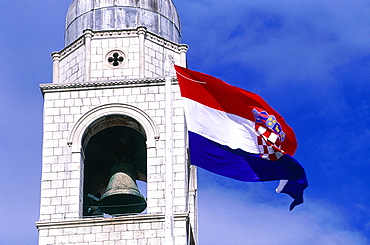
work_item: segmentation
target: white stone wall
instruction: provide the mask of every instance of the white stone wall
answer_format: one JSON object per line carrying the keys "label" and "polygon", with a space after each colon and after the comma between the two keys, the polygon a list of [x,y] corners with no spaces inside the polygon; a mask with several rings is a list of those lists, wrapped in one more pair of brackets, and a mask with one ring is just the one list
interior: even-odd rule
{"label": "white stone wall", "polygon": [[[185,66],[187,46],[172,43],[148,31],[142,27],[136,30],[91,32],[87,31],[85,35],[61,51],[53,53],[53,84],[41,85],[44,96],[44,128],[40,220],[37,224],[41,245],[54,244],[100,245],[117,244],[131,245],[140,244],[164,245],[166,200],[165,191],[165,148],[166,142],[165,111],[164,60],[171,57],[176,64]],[[82,146],[82,136],[86,129],[97,119],[113,114],[127,115],[137,120],[145,128],[148,137],[147,142],[147,213],[128,217],[102,218],[86,218],[82,217],[84,168]],[[178,85],[173,83],[172,89],[173,155],[173,209],[175,217],[174,230],[175,244],[187,245],[189,223],[196,237],[197,218],[196,201],[196,181],[188,184],[189,174],[186,151],[186,137],[183,107]],[[113,67],[107,62],[107,54],[115,50],[122,52],[126,58],[121,66]]]}
{"label": "white stone wall", "polygon": [[[56,77],[54,83],[73,83],[95,81],[104,81],[111,80],[147,78],[161,77],[165,76],[164,62],[167,56],[171,56],[176,64],[184,65],[185,55],[187,49],[187,45],[181,45],[170,42],[154,34],[147,32],[145,28],[140,31],[136,30],[108,32],[96,32],[88,31],[87,34],[60,52],[55,52],[58,56],[57,64],[52,77]],[[124,60],[120,66],[113,66],[107,61],[110,56],[108,54],[115,50],[123,53]],[[143,42],[140,42],[139,33],[144,36]],[[140,50],[144,53],[141,55]],[[142,69],[142,74],[139,73]]]}
{"label": "white stone wall", "polygon": [[[164,85],[142,86],[120,88],[80,90],[78,91],[46,92],[44,96],[44,130],[43,153],[43,167],[40,220],[51,220],[69,218],[77,218],[81,215],[79,210],[80,200],[82,169],[80,154],[72,154],[72,149],[67,143],[71,131],[77,121],[86,113],[95,108],[106,104],[117,103],[127,104],[138,108],[146,113],[155,122],[159,130],[159,137],[155,148],[148,148],[148,213],[164,213],[165,171],[164,165],[165,143]],[[185,142],[184,119],[181,99],[178,86],[174,85],[173,117],[174,129],[174,178],[175,196],[174,203],[176,212],[186,212],[186,194],[187,176],[185,153]]]}
{"label": "white stone wall", "polygon": [[73,52],[65,52],[61,60],[60,59],[59,73],[59,77],[58,82],[61,83],[74,83],[79,81],[83,81],[85,72],[85,47],[80,45],[78,45],[74,50],[73,48]]}
{"label": "white stone wall", "polygon": [[[155,140],[155,144],[147,148],[147,205],[147,213],[161,215],[165,214],[165,133],[165,112],[164,81],[159,81],[152,83],[139,83],[127,84],[101,83],[97,86],[90,82],[87,87],[73,88],[60,86],[44,85],[44,128],[43,151],[43,163],[40,218],[40,224],[51,222],[61,222],[71,220],[77,220],[82,218],[83,168],[83,162],[80,147],[75,145],[68,145],[71,133],[79,120],[85,115],[95,109],[104,106],[108,108],[112,105],[122,104],[137,108],[145,113],[154,123],[158,130],[159,138]],[[187,203],[188,187],[188,168],[186,160],[185,133],[183,107],[178,85],[173,84],[173,104],[172,117],[174,130],[173,134],[174,158],[173,168],[174,188],[174,214],[193,211],[194,203]],[[70,232],[74,229],[62,229],[63,236],[70,236],[70,243],[66,242],[65,244],[101,244],[97,237],[88,233]],[[52,244],[64,244],[55,242],[64,240],[57,235],[51,235],[59,229],[40,229],[40,238],[45,239],[39,244],[47,244],[48,239],[52,240]],[[179,226],[176,233],[186,240],[186,229],[183,225],[175,224]],[[160,239],[149,239],[147,243],[143,242],[138,244],[163,244]],[[103,244],[137,244],[122,241]],[[119,235],[122,239],[124,233],[122,229]],[[186,244],[181,241],[175,244]],[[82,125],[86,128],[90,125]]]}
{"label": "white stone wall", "polygon": [[[126,37],[111,38],[101,37],[93,37],[91,44],[91,81],[110,80],[115,80],[125,78],[130,79],[139,77],[139,41],[137,36],[128,36]],[[111,67],[107,61],[107,54],[113,50],[117,50],[122,51],[125,55],[125,59],[122,66],[116,67]]]}
{"label": "white stone wall", "polygon": [[[61,244],[80,245],[165,245],[164,220],[163,216],[144,215],[138,218],[130,216],[126,217],[110,218],[102,219],[104,218],[86,219],[78,223],[76,222],[53,223],[41,224],[39,225],[40,232],[39,245],[57,245]],[[187,223],[187,214],[182,214],[175,217],[175,223],[174,236],[175,244],[180,245],[187,245],[186,229]]]}
{"label": "white stone wall", "polygon": [[164,62],[167,56],[171,56],[176,64],[180,64],[181,62],[180,54],[171,50],[168,46],[164,45],[164,42],[161,42],[162,40],[156,37],[152,37],[145,40],[145,77],[164,77],[165,75]]}

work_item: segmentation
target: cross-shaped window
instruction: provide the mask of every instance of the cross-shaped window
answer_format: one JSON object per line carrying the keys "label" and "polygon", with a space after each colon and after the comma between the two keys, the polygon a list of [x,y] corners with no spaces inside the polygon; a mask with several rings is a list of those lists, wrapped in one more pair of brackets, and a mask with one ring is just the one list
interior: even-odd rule
{"label": "cross-shaped window", "polygon": [[114,66],[118,66],[124,61],[124,57],[119,54],[118,52],[114,52],[111,57],[108,58],[108,62],[112,65]]}

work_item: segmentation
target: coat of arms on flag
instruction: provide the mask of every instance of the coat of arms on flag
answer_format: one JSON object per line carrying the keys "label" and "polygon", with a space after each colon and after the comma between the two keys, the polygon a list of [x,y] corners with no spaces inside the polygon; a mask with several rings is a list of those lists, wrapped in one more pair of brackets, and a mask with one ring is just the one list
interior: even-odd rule
{"label": "coat of arms on flag", "polygon": [[257,139],[261,154],[262,158],[274,161],[278,160],[283,154],[281,147],[281,142],[283,142],[285,138],[285,134],[282,130],[281,125],[277,121],[274,115],[270,115],[265,111],[259,112],[255,107],[252,111],[255,117],[255,123],[256,121],[255,128],[257,133],[258,139]]}

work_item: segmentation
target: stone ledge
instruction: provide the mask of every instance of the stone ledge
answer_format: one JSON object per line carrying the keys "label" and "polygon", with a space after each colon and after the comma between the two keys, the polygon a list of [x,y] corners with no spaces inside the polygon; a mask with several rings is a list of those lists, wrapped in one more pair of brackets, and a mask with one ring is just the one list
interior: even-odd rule
{"label": "stone ledge", "polygon": [[107,38],[115,37],[113,38],[122,37],[137,37],[141,34],[145,34],[145,39],[149,40],[165,47],[173,51],[185,52],[189,49],[188,45],[184,44],[178,44],[172,41],[166,39],[159,35],[147,30],[145,27],[139,27],[135,29],[117,30],[105,30],[99,31],[85,30],[86,32],[69,45],[59,52],[53,52],[52,56],[56,54],[59,54],[59,59],[63,59],[77,49],[83,45],[85,45],[85,35],[92,35],[92,39],[100,39]]}
{"label": "stone ledge", "polygon": [[[165,222],[165,214],[144,214],[142,215],[129,215],[113,217],[106,218],[102,217],[90,218],[84,218],[72,220],[58,221],[41,221],[35,223],[38,230],[51,229],[60,228],[64,227],[65,228],[72,228],[77,227],[95,225],[93,226],[106,225],[133,224],[153,222]],[[177,213],[173,215],[175,221],[187,221],[189,218],[189,213]]]}
{"label": "stone ledge", "polygon": [[[76,90],[100,89],[113,88],[136,87],[145,85],[148,86],[153,86],[157,85],[164,86],[165,84],[165,78],[156,78],[154,79],[142,79],[120,80],[96,81],[86,82],[70,83],[56,84],[52,83],[44,84],[40,84],[40,88],[43,94],[47,92],[56,92]],[[177,79],[173,77],[172,82],[173,84],[177,84]]]}

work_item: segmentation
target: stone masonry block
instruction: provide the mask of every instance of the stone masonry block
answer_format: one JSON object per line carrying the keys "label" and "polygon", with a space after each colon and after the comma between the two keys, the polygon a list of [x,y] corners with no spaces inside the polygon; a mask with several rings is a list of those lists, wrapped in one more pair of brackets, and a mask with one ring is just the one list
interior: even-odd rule
{"label": "stone masonry block", "polygon": [[[59,128],[57,124],[44,124],[44,132],[53,132],[58,131]],[[45,133],[44,134],[45,136]]]}
{"label": "stone masonry block", "polygon": [[113,77],[113,70],[103,70],[103,77]]}
{"label": "stone masonry block", "polygon": [[79,203],[75,203],[73,204],[69,204],[67,207],[67,211],[70,213],[77,213],[79,210]]}
{"label": "stone masonry block", "polygon": [[49,109],[45,110],[45,116],[54,116],[59,115],[59,108],[47,108]]}
{"label": "stone masonry block", "polygon": [[174,148],[173,152],[174,156],[181,156],[185,154],[185,152],[184,148],[180,147],[178,148]]}
{"label": "stone masonry block", "polygon": [[60,108],[60,115],[69,115],[70,113],[69,107],[62,107],[64,108]]}
{"label": "stone masonry block", "polygon": [[[105,232],[112,231],[112,226],[92,226],[91,229],[91,233],[100,233],[104,232],[103,233]],[[106,228],[105,227],[109,229],[104,229],[102,228]]]}
{"label": "stone masonry block", "polygon": [[39,245],[45,245],[56,244],[55,241],[55,237],[53,236],[41,236],[40,234],[39,239]]}
{"label": "stone masonry block", "polygon": [[91,99],[89,98],[83,98],[82,101],[83,105],[86,106],[91,106],[92,102],[91,104]]}
{"label": "stone masonry block", "polygon": [[102,91],[102,95],[105,96],[109,97],[114,95],[114,90],[112,89],[107,89]]}
{"label": "stone masonry block", "polygon": [[81,108],[79,106],[75,106],[70,108],[70,112],[73,116],[73,114],[77,115],[81,114]]}
{"label": "stone masonry block", "polygon": [[83,242],[83,239],[84,241],[83,235],[71,235],[69,236],[70,240],[70,241],[72,244],[77,243]]}
{"label": "stone masonry block", "polygon": [[109,234],[108,232],[105,232],[101,233],[97,233],[100,235],[96,236],[96,241],[99,242],[105,241],[109,240]]}
{"label": "stone masonry block", "polygon": [[137,223],[135,224],[127,224],[127,230],[130,231],[134,231],[139,229],[139,224]]}
{"label": "stone masonry block", "polygon": [[100,103],[103,104],[108,104],[109,102],[109,97],[101,97],[100,99]]}
{"label": "stone masonry block", "polygon": [[114,225],[114,231],[118,232],[127,231],[127,224],[116,224],[118,225]]}
{"label": "stone masonry block", "polygon": [[52,164],[51,166],[52,172],[60,172],[65,170],[65,165],[63,163],[60,163],[56,164]]}
{"label": "stone masonry block", "polygon": [[147,238],[153,238],[157,237],[157,231],[153,229],[151,230],[146,230],[144,234],[144,237]]}
{"label": "stone masonry block", "polygon": [[54,106],[54,100],[48,100],[44,101],[44,108],[53,108]]}
{"label": "stone masonry block", "polygon": [[147,241],[149,242],[145,245],[160,245],[164,243],[161,243],[161,239],[159,238],[153,238]]}
{"label": "stone masonry block", "polygon": [[128,97],[128,103],[132,105],[132,104],[136,102],[136,95],[132,95]]}
{"label": "stone masonry block", "polygon": [[159,200],[158,198],[158,207],[163,207],[164,209],[165,205],[165,199],[164,198],[160,198]]}
{"label": "stone masonry block", "polygon": [[164,223],[162,222],[151,222],[151,225],[152,229],[157,229],[155,230],[163,229],[164,225]]}
{"label": "stone masonry block", "polygon": [[68,192],[68,188],[58,188],[56,191],[56,196],[61,197],[67,196],[69,191]]}
{"label": "stone masonry block", "polygon": [[122,76],[127,76],[129,79],[133,74],[133,69],[131,69],[125,68],[127,69],[123,69],[122,72]]}
{"label": "stone masonry block", "polygon": [[[54,204],[52,201],[52,205],[55,205],[56,206],[55,211],[56,214],[62,214],[66,213],[66,211],[67,207],[63,205],[62,206],[61,198],[55,198],[54,201],[55,199]],[[60,217],[63,218],[63,215]]]}
{"label": "stone masonry block", "polygon": [[55,244],[70,244],[69,236],[56,236],[55,239]]}
{"label": "stone masonry block", "polygon": [[107,96],[109,103],[122,103],[119,99],[119,97],[113,96],[109,96],[108,98]]}
{"label": "stone masonry block", "polygon": [[59,115],[55,115],[53,120],[55,124],[56,123],[64,123],[65,122],[64,118],[65,120],[65,116],[63,115],[61,115],[60,110],[59,111],[60,114]]}
{"label": "stone masonry block", "polygon": [[53,123],[53,119],[54,119],[52,115],[44,115],[44,125],[48,125]]}
{"label": "stone masonry block", "polygon": [[180,181],[185,180],[185,172],[178,172],[177,174],[176,172],[174,176],[175,180],[179,180]]}
{"label": "stone masonry block", "polygon": [[135,245],[139,245],[138,242],[138,240],[134,239],[136,240],[129,240],[125,241],[128,243],[126,244]]}
{"label": "stone masonry block", "polygon": [[63,180],[52,180],[51,183],[51,188],[55,189],[62,188],[63,188]]}
{"label": "stone masonry block", "polygon": [[116,243],[113,245],[130,245],[124,240],[119,240],[114,242]]}
{"label": "stone masonry block", "polygon": [[54,100],[54,107],[64,107],[65,105],[65,100],[63,99],[57,99],[59,100]]}
{"label": "stone masonry block", "polygon": [[44,181],[47,180],[45,181],[49,180],[53,180],[57,178],[57,173],[44,173],[42,174],[42,178]]}
{"label": "stone masonry block", "polygon": [[96,236],[99,236],[99,234],[84,234],[83,239],[84,242],[95,242],[96,240]]}
{"label": "stone masonry block", "polygon": [[154,190],[156,191],[151,191],[151,196],[152,198],[156,198],[160,199],[165,197],[164,192],[165,191],[159,190]]}
{"label": "stone masonry block", "polygon": [[62,171],[63,172],[58,172],[57,174],[57,178],[58,180],[62,180],[70,178],[71,175],[70,172]]}
{"label": "stone masonry block", "polygon": [[159,109],[163,107],[160,107],[160,102],[156,101],[154,101],[149,104],[149,109],[152,110]]}
{"label": "stone masonry block", "polygon": [[124,70],[120,69],[114,69],[113,72],[113,76],[119,78],[117,77],[122,77],[123,75],[122,76],[123,72],[122,71]]}
{"label": "stone masonry block", "polygon": [[146,95],[142,94],[141,95],[137,95],[136,98],[136,102],[142,102],[146,101]]}
{"label": "stone masonry block", "polygon": [[138,108],[140,108],[142,110],[147,111],[149,108],[149,103],[145,102],[141,102],[143,103],[139,103],[137,104]]}
{"label": "stone masonry block", "polygon": [[100,227],[102,228],[102,232],[107,232],[110,233],[108,232],[113,232],[115,227],[112,225],[108,225]]}
{"label": "stone masonry block", "polygon": [[48,215],[53,214],[55,213],[55,206],[48,205],[50,206],[45,206],[41,207],[40,214],[50,214]]}
{"label": "stone masonry block", "polygon": [[60,99],[60,93],[58,92],[54,92],[56,93],[46,93],[44,96],[45,101],[50,100],[55,100]]}
{"label": "stone masonry block", "polygon": [[185,172],[185,168],[184,164],[174,164],[173,167],[173,172],[176,173],[181,173]]}
{"label": "stone masonry block", "polygon": [[174,197],[181,197],[185,196],[185,188],[181,189],[174,189]]}
{"label": "stone masonry block", "polygon": [[68,205],[77,203],[79,199],[79,196],[63,196],[62,198],[62,202],[64,205]]}
{"label": "stone masonry block", "polygon": [[40,205],[43,206],[47,206],[51,205],[51,198],[49,198],[43,197],[42,199],[41,197]]}
{"label": "stone masonry block", "polygon": [[184,139],[177,139],[175,140],[174,141],[174,147],[178,149],[182,149],[180,150],[184,153],[182,154],[185,154],[185,148],[184,150],[185,143]]}
{"label": "stone masonry block", "polygon": [[72,188],[77,186],[78,188],[80,185],[80,180],[78,179],[69,179],[65,180],[65,184],[64,182],[65,187]]}
{"label": "stone masonry block", "polygon": [[148,230],[152,229],[152,223],[148,222],[144,222],[146,223],[141,223],[139,224],[139,228],[142,230]]}
{"label": "stone masonry block", "polygon": [[80,193],[80,188],[78,185],[77,187],[69,188],[69,195],[74,196],[78,196]]}
{"label": "stone masonry block", "polygon": [[135,230],[134,233],[134,239],[137,239],[144,238],[144,230],[140,230],[142,229],[138,230]]}
{"label": "stone masonry block", "polygon": [[[134,230],[136,230],[131,228],[133,227],[130,227],[130,230],[121,232],[121,238],[126,240],[131,239],[135,238],[134,237]],[[130,225],[129,223],[128,225]]]}

